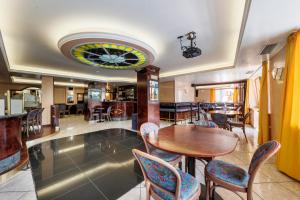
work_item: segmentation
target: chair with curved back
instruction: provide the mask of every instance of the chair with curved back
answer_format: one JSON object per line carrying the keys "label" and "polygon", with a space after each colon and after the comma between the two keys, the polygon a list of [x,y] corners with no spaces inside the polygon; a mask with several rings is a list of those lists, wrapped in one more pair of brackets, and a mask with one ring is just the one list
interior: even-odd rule
{"label": "chair with curved back", "polygon": [[[211,121],[205,120],[197,120],[199,121],[195,121],[194,124],[198,126],[209,128],[218,128],[218,125],[215,123]],[[214,158],[209,158],[205,157],[201,158],[201,157],[196,158],[199,160],[204,164],[205,164],[211,160]],[[185,158],[185,172],[189,171],[188,170],[188,160],[186,156]]]}
{"label": "chair with curved back", "polygon": [[94,120],[99,121],[100,119],[100,117],[99,112],[95,112],[95,109],[93,108],[89,108],[89,112],[90,118],[89,120]]}
{"label": "chair with curved back", "polygon": [[77,103],[76,106],[76,114],[84,114],[84,104],[82,103]]}
{"label": "chair with curved back", "polygon": [[146,148],[147,153],[155,156],[160,158],[169,163],[172,165],[176,165],[179,164],[179,168],[183,167],[182,166],[182,156],[177,154],[171,153],[158,149],[147,142],[146,138],[152,131],[154,134],[158,134],[159,127],[155,124],[150,122],[145,122],[147,123],[143,123],[140,128],[140,132]]}
{"label": "chair with curved back", "polygon": [[65,104],[58,104],[59,111],[59,115],[63,117],[65,117],[66,112],[66,108],[67,108]]}
{"label": "chair with curved back", "polygon": [[102,118],[103,116],[105,120],[105,116],[108,121],[112,121],[111,114],[112,110],[112,106],[110,106],[107,108],[107,112],[106,113],[102,113]]}
{"label": "chair with curved back", "polygon": [[38,121],[37,123],[37,118],[39,110],[40,109],[34,109],[32,110],[28,113],[24,122],[23,125],[26,131],[27,137],[29,137],[29,134],[32,127],[32,131],[36,134],[35,125],[37,125]]}
{"label": "chair with curved back", "polygon": [[228,119],[227,115],[219,113],[212,113],[211,116],[213,122],[217,124],[219,128],[228,129],[229,129],[229,126],[227,120],[228,122]]}
{"label": "chair with curved back", "polygon": [[[212,121],[200,120],[194,122],[195,125],[207,128],[218,128],[218,125]],[[199,160],[205,165],[210,161],[215,158],[212,157],[210,158],[208,157],[198,157],[197,159]],[[185,170],[187,173],[188,160],[186,157],[185,162]],[[233,133],[229,135],[228,136],[239,138],[237,134]]]}
{"label": "chair with curved back", "polygon": [[206,112],[204,111],[206,110],[200,109],[199,115],[199,119],[202,120],[208,120],[208,117]]}
{"label": "chair with curved back", "polygon": [[41,109],[38,109],[37,114],[36,118],[37,116],[36,120],[39,131],[40,133],[42,129],[42,114],[44,110],[44,108],[39,108]]}
{"label": "chair with curved back", "polygon": [[198,200],[201,193],[201,189],[200,184],[194,177],[177,169],[167,162],[159,158],[146,153],[136,149],[133,149],[132,151],[140,166],[144,177],[146,188],[146,199],[150,200],[150,196],[151,197],[156,200],[163,200],[167,199],[178,200]]}
{"label": "chair with curved back", "polygon": [[198,126],[210,128],[218,128],[218,126],[215,122],[207,120],[197,120],[199,121],[195,121],[194,124]]}
{"label": "chair with curved back", "polygon": [[[247,193],[247,200],[252,200],[252,188],[255,176],[260,166],[267,160],[275,154],[279,150],[281,145],[276,141],[269,141],[260,146],[255,152],[252,158],[248,171],[244,169],[229,163],[219,160],[213,160],[207,164],[205,168],[206,194],[206,200],[209,200],[213,195],[216,187],[221,187],[229,190],[235,193],[243,199],[237,192],[242,192]],[[213,185],[210,185],[212,181]]]}
{"label": "chair with curved back", "polygon": [[241,122],[239,121],[229,120],[228,119],[229,129],[231,132],[233,127],[239,128],[242,128],[243,132],[244,135],[247,143],[248,143],[248,141],[247,136],[245,131],[246,121],[249,117],[250,116],[250,112],[246,113],[242,118],[242,121]]}

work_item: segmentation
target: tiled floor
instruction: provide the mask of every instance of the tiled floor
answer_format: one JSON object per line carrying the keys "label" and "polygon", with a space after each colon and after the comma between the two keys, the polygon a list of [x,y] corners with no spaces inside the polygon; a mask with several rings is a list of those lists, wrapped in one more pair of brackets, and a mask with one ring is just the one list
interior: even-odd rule
{"label": "tiled floor", "polygon": [[48,141],[34,146],[29,149],[31,167],[36,190],[39,200],[66,200],[70,199],[74,200],[86,198],[90,200],[97,199],[109,200],[116,199],[129,191],[137,185],[143,180],[141,171],[137,165],[131,151],[132,148],[137,148],[145,150],[143,142],[141,138],[137,137],[137,133],[124,129],[108,129],[95,132]]}
{"label": "tiled floor", "polygon": [[[300,183],[279,172],[274,164],[275,160],[274,158],[262,166],[256,177],[254,187],[254,199],[270,199],[274,200],[293,199],[300,199]],[[84,121],[82,116],[73,116],[71,117],[67,117],[61,120],[61,131],[54,135],[28,142],[29,147],[30,146],[37,144],[41,142],[51,140],[55,138],[59,138],[96,131],[111,128],[120,128],[131,129],[131,121],[113,122],[90,124]],[[18,173],[16,176],[6,181],[0,185],[0,200],[35,200],[35,196],[34,187],[31,175],[31,170],[27,170]],[[253,153],[257,147],[257,135],[255,130],[249,127],[246,131],[249,141],[248,145],[245,141],[240,129],[235,129],[232,131],[239,133],[241,140],[236,149],[232,154],[218,158],[238,165],[242,167],[247,168]],[[125,200],[125,199],[132,200],[145,199],[143,182],[119,198]],[[217,189],[217,193],[221,195],[223,199],[234,200],[239,198],[232,193],[222,189]],[[197,163],[197,168],[196,175],[203,183],[203,166],[199,163]],[[80,188],[73,187],[79,191],[88,185],[80,185]],[[170,125],[167,122],[161,122],[162,127]]]}

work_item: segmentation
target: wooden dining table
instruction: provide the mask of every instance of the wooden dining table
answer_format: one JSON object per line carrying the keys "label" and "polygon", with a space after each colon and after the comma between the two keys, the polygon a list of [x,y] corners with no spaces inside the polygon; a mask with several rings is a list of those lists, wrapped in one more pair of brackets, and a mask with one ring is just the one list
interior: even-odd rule
{"label": "wooden dining table", "polygon": [[195,125],[174,125],[164,128],[160,129],[158,134],[156,138],[152,138],[148,137],[147,140],[150,144],[157,148],[165,151],[182,155],[186,156],[188,160],[188,173],[195,176],[195,158],[207,158],[208,161],[216,157],[225,155],[230,153],[234,151],[236,147],[238,142],[238,138],[234,137],[233,133],[229,131],[217,128],[207,128]]}
{"label": "wooden dining table", "polygon": [[230,110],[225,110],[227,111],[221,110],[213,110],[208,112],[212,114],[216,113],[223,114],[229,116],[234,116],[242,114],[240,111]]}

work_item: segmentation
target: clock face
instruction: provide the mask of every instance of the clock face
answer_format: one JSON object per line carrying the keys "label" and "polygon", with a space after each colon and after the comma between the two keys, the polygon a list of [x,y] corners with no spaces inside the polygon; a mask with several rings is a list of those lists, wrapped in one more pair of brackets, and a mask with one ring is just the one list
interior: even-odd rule
{"label": "clock face", "polygon": [[77,60],[83,63],[88,65],[101,67],[111,69],[135,69],[145,64],[147,60],[147,54],[139,50],[129,46],[122,45],[111,43],[87,43],[83,44],[79,44],[71,49],[71,55]]}

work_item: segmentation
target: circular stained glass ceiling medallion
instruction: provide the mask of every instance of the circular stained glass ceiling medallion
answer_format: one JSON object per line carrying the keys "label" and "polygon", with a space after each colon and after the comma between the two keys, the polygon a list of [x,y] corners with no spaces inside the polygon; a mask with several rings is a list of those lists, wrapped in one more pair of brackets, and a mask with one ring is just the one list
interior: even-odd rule
{"label": "circular stained glass ceiling medallion", "polygon": [[62,52],[65,56],[80,62],[88,65],[110,69],[137,69],[144,66],[151,64],[154,60],[155,54],[154,50],[148,45],[140,41],[130,38],[118,35],[113,34],[95,33],[81,33],[67,36],[60,40],[58,45]]}

